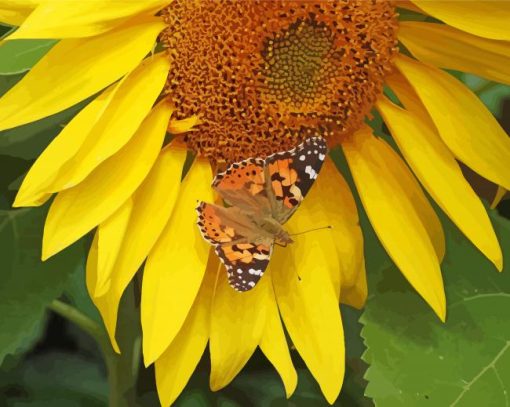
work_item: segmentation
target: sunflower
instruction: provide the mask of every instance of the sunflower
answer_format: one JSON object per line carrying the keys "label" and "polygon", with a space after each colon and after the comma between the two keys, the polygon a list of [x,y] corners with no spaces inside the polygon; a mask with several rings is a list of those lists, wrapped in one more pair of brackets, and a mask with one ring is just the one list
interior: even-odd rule
{"label": "sunflower", "polygon": [[[240,294],[229,288],[226,275],[196,227],[196,200],[215,201],[210,185],[215,170],[249,156],[264,157],[274,152],[289,149],[311,135],[319,135],[344,154],[364,208],[381,243],[406,278],[443,321],[447,312],[440,267],[445,251],[443,229],[424,190],[498,270],[502,269],[502,253],[483,205],[462,174],[459,161],[502,188],[510,189],[510,140],[477,97],[444,69],[467,72],[509,85],[510,43],[510,3],[502,1],[308,1],[150,0],[139,2],[91,0],[77,3],[24,1],[8,2],[0,8],[0,20],[20,27],[4,40],[51,38],[60,40],[0,102],[0,131],[49,116],[92,96],[90,103],[73,118],[40,156],[23,181],[13,206],[39,206],[55,195],[47,217],[43,239],[43,261],[96,229],[86,268],[88,290],[102,316],[114,348],[119,351],[115,336],[118,304],[125,289],[143,263],[141,314],[145,365],[155,363],[158,391],[162,405],[171,404],[183,389],[209,343],[212,390],[220,389],[233,380],[259,346],[280,375],[289,398],[296,386],[297,377],[289,351],[286,332],[320,386],[327,400],[332,403],[341,391],[344,372],[343,333],[339,302],[362,308],[367,292],[362,239],[355,202],[346,182],[329,157],[306,200],[288,224],[289,232],[299,232],[323,224],[334,228],[300,236],[294,244],[276,250],[268,271],[254,290]],[[399,153],[363,122],[374,108],[384,119]],[[399,18],[399,9],[408,9],[422,20]]]}

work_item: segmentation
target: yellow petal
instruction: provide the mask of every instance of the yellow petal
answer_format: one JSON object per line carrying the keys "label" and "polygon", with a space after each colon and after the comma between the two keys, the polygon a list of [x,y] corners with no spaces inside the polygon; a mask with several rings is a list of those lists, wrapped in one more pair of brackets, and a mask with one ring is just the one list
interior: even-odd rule
{"label": "yellow petal", "polygon": [[287,342],[281,321],[278,309],[274,295],[273,288],[271,287],[270,299],[267,306],[266,322],[259,345],[262,351],[278,372],[284,384],[287,398],[291,397],[295,390],[297,385],[297,374],[292,361]]}
{"label": "yellow petal", "polygon": [[[88,256],[86,266],[86,283],[88,292],[92,300],[102,315],[105,326],[107,328],[112,325],[112,321],[109,318],[109,314],[104,314],[102,311],[108,307],[108,297],[94,298],[95,288],[97,286],[98,244],[98,234],[96,231]],[[109,330],[108,332],[112,346],[115,352],[120,353],[120,350],[117,342],[115,338],[115,329],[112,334]],[[116,313],[115,318],[116,320]]]}
{"label": "yellow petal", "polygon": [[211,365],[210,386],[213,391],[217,391],[229,384],[241,370],[252,355],[260,341],[266,324],[266,314],[268,303],[273,300],[270,275],[264,275],[256,286],[252,290],[245,292],[237,292],[229,285],[226,270],[221,268],[212,307],[210,343]]}
{"label": "yellow petal", "polygon": [[399,39],[418,60],[443,68],[467,72],[498,82],[510,84],[510,73],[508,69],[510,62],[510,43],[481,38],[442,24],[406,21],[399,23],[399,30],[398,35]]}
{"label": "yellow petal", "polygon": [[416,5],[430,15],[444,22],[449,25],[478,36],[498,40],[510,40],[510,31],[507,24],[510,20],[510,2],[503,0],[490,0],[486,1],[474,0],[451,1],[437,0],[412,0]]}
{"label": "yellow petal", "polygon": [[32,206],[38,206],[45,202],[44,197],[48,197],[52,195],[47,193],[48,187],[58,174],[62,168],[77,152],[85,140],[88,133],[93,127],[108,105],[113,94],[115,86],[111,86],[88,105],[73,118],[43,152],[35,162],[26,176],[17,194],[13,207]]}
{"label": "yellow petal", "polygon": [[164,53],[147,59],[120,83],[101,117],[90,131],[87,137],[74,157],[64,165],[59,174],[49,188],[52,193],[75,186],[80,182],[95,168],[106,159],[114,154],[127,143],[149,112],[160,93],[166,80],[170,66],[167,56]]}
{"label": "yellow petal", "polygon": [[350,286],[342,287],[341,296],[341,302],[349,305],[358,309],[362,309],[365,304],[367,297],[368,291],[366,272],[364,259],[361,265],[354,285]]}
{"label": "yellow petal", "polygon": [[213,195],[211,186],[212,173],[209,163],[204,160],[196,159],[182,183],[177,202],[169,221],[159,239],[149,254],[144,271],[141,308],[141,316],[144,339],[143,344],[144,361],[146,365],[153,363],[167,348],[182,326],[196,296],[203,278],[207,263],[210,246],[202,237],[196,224],[197,216],[195,209],[198,201],[213,201]]}
{"label": "yellow petal", "polygon": [[188,118],[179,120],[171,120],[169,124],[168,131],[172,134],[176,134],[174,135],[185,133],[191,130],[202,122],[200,120],[196,114]]}
{"label": "yellow petal", "polygon": [[24,22],[18,30],[9,37],[9,39],[20,39],[49,38],[53,39],[74,38],[94,36],[104,33],[136,15],[142,13],[154,12],[168,3],[167,0],[134,1],[116,0],[91,0],[76,2],[71,4],[56,0],[43,2],[35,10]]}
{"label": "yellow petal", "polygon": [[340,263],[341,281],[342,288],[354,286],[357,281],[363,260],[363,238],[355,202],[347,183],[331,160],[327,157],[320,174],[306,199],[306,204],[310,201],[318,201],[327,223],[333,227],[329,232],[335,245]]}
{"label": "yellow petal", "polygon": [[119,253],[118,253],[112,276],[109,290],[100,298],[93,298],[101,314],[112,342],[115,343],[115,336],[118,307],[124,291],[160,235],[172,212],[175,204],[180,186],[181,176],[186,153],[185,149],[175,148],[172,143],[162,151],[146,179],[133,196],[133,206],[130,218]]}
{"label": "yellow petal", "polygon": [[[219,268],[217,259],[207,270],[198,295],[181,329],[165,352],[155,361],[155,372],[158,395],[162,406],[170,406],[183,390],[200,359],[205,349],[209,337],[211,304]],[[167,317],[171,319],[171,314]]]}
{"label": "yellow petal", "polygon": [[[342,386],[345,367],[344,337],[339,307],[335,277],[339,273],[338,259],[330,254],[336,251],[327,247],[327,241],[331,241],[330,230],[322,230],[294,237],[296,241],[285,248],[276,247],[273,257],[269,266],[276,296],[281,315],[291,339],[312,374],[318,382],[328,402],[332,404],[338,396]],[[307,207],[302,206],[288,224],[289,233],[296,233],[307,229],[309,221],[307,214],[313,218],[314,203]],[[297,216],[305,208],[307,215]],[[307,203],[308,196],[303,203]]]}
{"label": "yellow petal", "polygon": [[402,153],[418,178],[431,196],[466,236],[501,270],[502,264],[502,253],[488,216],[481,202],[466,180],[457,162],[432,125],[422,120],[410,111],[406,111],[393,104],[385,98],[380,98],[377,103],[377,107],[389,128]]}
{"label": "yellow petal", "polygon": [[0,22],[6,23],[9,25],[17,26],[22,24],[29,15],[37,7],[38,1],[34,0],[2,0],[0,7]]}
{"label": "yellow petal", "polygon": [[115,213],[99,225],[98,230],[98,252],[96,285],[94,295],[95,297],[99,297],[107,291],[110,285],[110,278],[114,269],[115,262],[120,249],[129,220],[133,204],[133,199],[128,199]]}
{"label": "yellow petal", "polygon": [[508,191],[505,189],[501,187],[498,187],[497,191],[491,204],[491,209],[492,209],[496,208],[506,195]]}
{"label": "yellow petal", "polygon": [[344,151],[363,205],[378,237],[390,256],[410,283],[427,302],[441,319],[445,319],[446,307],[444,290],[437,253],[431,240],[431,235],[424,223],[423,203],[426,199],[415,179],[397,154],[385,143],[372,135],[371,129],[365,126],[354,135],[353,139],[343,145]]}
{"label": "yellow petal", "polygon": [[141,20],[138,24],[120,27],[101,36],[88,39],[74,39],[62,40],[49,51],[26,76],[0,99],[0,130],[11,128],[54,114],[94,94],[132,70],[151,49],[158,34],[165,26],[164,22],[157,18]]}
{"label": "yellow petal", "polygon": [[[337,230],[343,229],[345,226],[338,217],[338,213],[327,211],[333,209],[328,204],[324,202],[324,182],[328,180],[321,172],[321,176],[323,180],[322,189],[317,180],[310,190],[307,196],[291,219],[288,230],[293,225],[297,225],[296,229],[292,232],[299,234],[292,238],[301,245],[307,238],[313,238],[320,242],[321,248],[324,253],[328,253],[329,259],[329,263],[326,269],[330,274],[330,278],[334,288],[336,297],[340,302],[340,290],[343,282],[342,279],[343,266],[348,263],[348,259],[339,259],[340,252],[338,242],[334,241],[338,238]],[[347,243],[345,238],[342,236],[342,243]],[[323,229],[316,230],[318,227]],[[354,246],[350,247],[354,250]]]}
{"label": "yellow petal", "polygon": [[418,13],[423,13],[423,11],[413,3],[409,0],[396,0],[395,2],[397,7],[406,9],[411,10]]}
{"label": "yellow petal", "polygon": [[77,186],[59,193],[51,205],[46,221],[43,239],[43,259],[46,259],[71,244],[107,218],[129,198],[147,175],[157,157],[166,133],[166,127],[172,111],[169,105],[163,100],[144,121],[130,142],[114,156],[104,162],[83,182]]}
{"label": "yellow petal", "polygon": [[416,92],[429,113],[444,142],[458,159],[489,180],[510,190],[510,173],[509,169],[510,157],[510,139],[492,115],[478,98],[462,83],[448,74],[434,67],[420,63],[404,56],[400,56],[394,60],[399,70],[407,79]]}

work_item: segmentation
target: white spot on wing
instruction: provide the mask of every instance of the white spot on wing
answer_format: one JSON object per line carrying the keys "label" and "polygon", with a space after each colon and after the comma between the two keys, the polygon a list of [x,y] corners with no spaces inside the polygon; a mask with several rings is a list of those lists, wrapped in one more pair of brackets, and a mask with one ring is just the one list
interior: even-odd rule
{"label": "white spot on wing", "polygon": [[308,165],[305,169],[305,173],[309,174],[310,179],[316,179],[317,177],[317,175],[316,171],[311,167],[313,166]]}
{"label": "white spot on wing", "polygon": [[259,270],[251,268],[248,270],[249,274],[253,275],[257,275],[258,276],[262,275],[262,270]]}
{"label": "white spot on wing", "polygon": [[318,157],[320,161],[323,161],[325,158],[325,154],[320,153]]}

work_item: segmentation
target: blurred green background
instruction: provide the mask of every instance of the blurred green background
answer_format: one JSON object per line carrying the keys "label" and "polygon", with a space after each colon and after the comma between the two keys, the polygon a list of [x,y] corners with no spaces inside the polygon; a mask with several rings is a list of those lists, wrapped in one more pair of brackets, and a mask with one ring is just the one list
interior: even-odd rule
{"label": "blurred green background", "polygon": [[[87,295],[84,280],[84,264],[90,235],[49,261],[42,264],[39,260],[43,222],[48,207],[12,210],[11,204],[25,174],[37,157],[62,128],[86,103],[82,103],[56,115],[0,134],[0,406],[108,406],[110,392],[104,355],[112,362],[124,398],[118,406],[158,406],[153,368],[144,369],[139,355],[138,289],[136,280],[128,289],[123,299],[119,337],[129,348],[118,361],[105,344],[99,345],[89,333],[62,316],[62,307],[71,306],[102,329],[101,319]],[[370,291],[366,309],[362,312],[342,306],[347,352],[346,380],[337,406],[417,406],[421,405],[498,406],[509,405],[510,375],[510,316],[510,269],[499,275],[445,217],[441,216],[447,237],[447,255],[443,268],[449,306],[447,323],[443,325],[403,279],[383,251],[372,230],[360,205],[358,205],[364,233]],[[258,350],[248,365],[234,382],[224,390],[214,393],[208,389],[209,362],[206,354],[176,405],[185,406],[313,406],[327,405],[297,352],[292,351],[299,378],[298,390],[290,400],[286,400],[280,378]],[[10,42],[0,47],[0,95],[12,87],[55,42],[51,41],[27,41]],[[510,87],[496,84],[469,75],[453,73],[479,95],[506,130],[510,133]],[[504,200],[490,214],[505,253],[505,261],[510,261],[510,200]],[[466,175],[482,198],[488,203],[493,199],[497,187],[466,170]],[[335,150],[331,155],[352,185],[341,151]],[[371,124],[380,136],[389,137],[386,129],[376,115]],[[0,27],[0,35],[8,32],[8,27]]]}

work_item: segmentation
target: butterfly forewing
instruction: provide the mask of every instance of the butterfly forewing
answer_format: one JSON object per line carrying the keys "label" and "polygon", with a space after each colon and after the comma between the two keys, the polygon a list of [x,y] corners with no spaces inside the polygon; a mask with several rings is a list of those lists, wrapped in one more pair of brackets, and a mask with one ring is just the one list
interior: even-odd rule
{"label": "butterfly forewing", "polygon": [[258,215],[259,216],[269,216],[271,213],[271,208],[265,184],[264,160],[259,158],[250,158],[237,163],[232,164],[226,171],[217,175],[214,180],[212,186],[228,204]]}
{"label": "butterfly forewing", "polygon": [[302,144],[291,150],[271,155],[265,161],[266,182],[270,183],[270,186],[273,193],[272,200],[272,215],[279,222],[283,224],[291,217],[312,186],[321,168],[327,154],[327,145],[324,139],[319,137],[312,137],[305,140]]}
{"label": "butterfly forewing", "polygon": [[214,245],[216,253],[224,264],[226,268],[230,285],[238,291],[252,290],[263,275],[268,265],[276,236],[284,229],[273,228],[287,221],[297,208],[310,189],[321,168],[327,152],[327,145],[322,138],[312,137],[290,151],[274,154],[265,160],[254,158],[232,164],[226,171],[217,175],[214,180],[212,186],[231,207],[226,207],[201,202],[197,208],[198,216],[198,225],[204,239]]}

